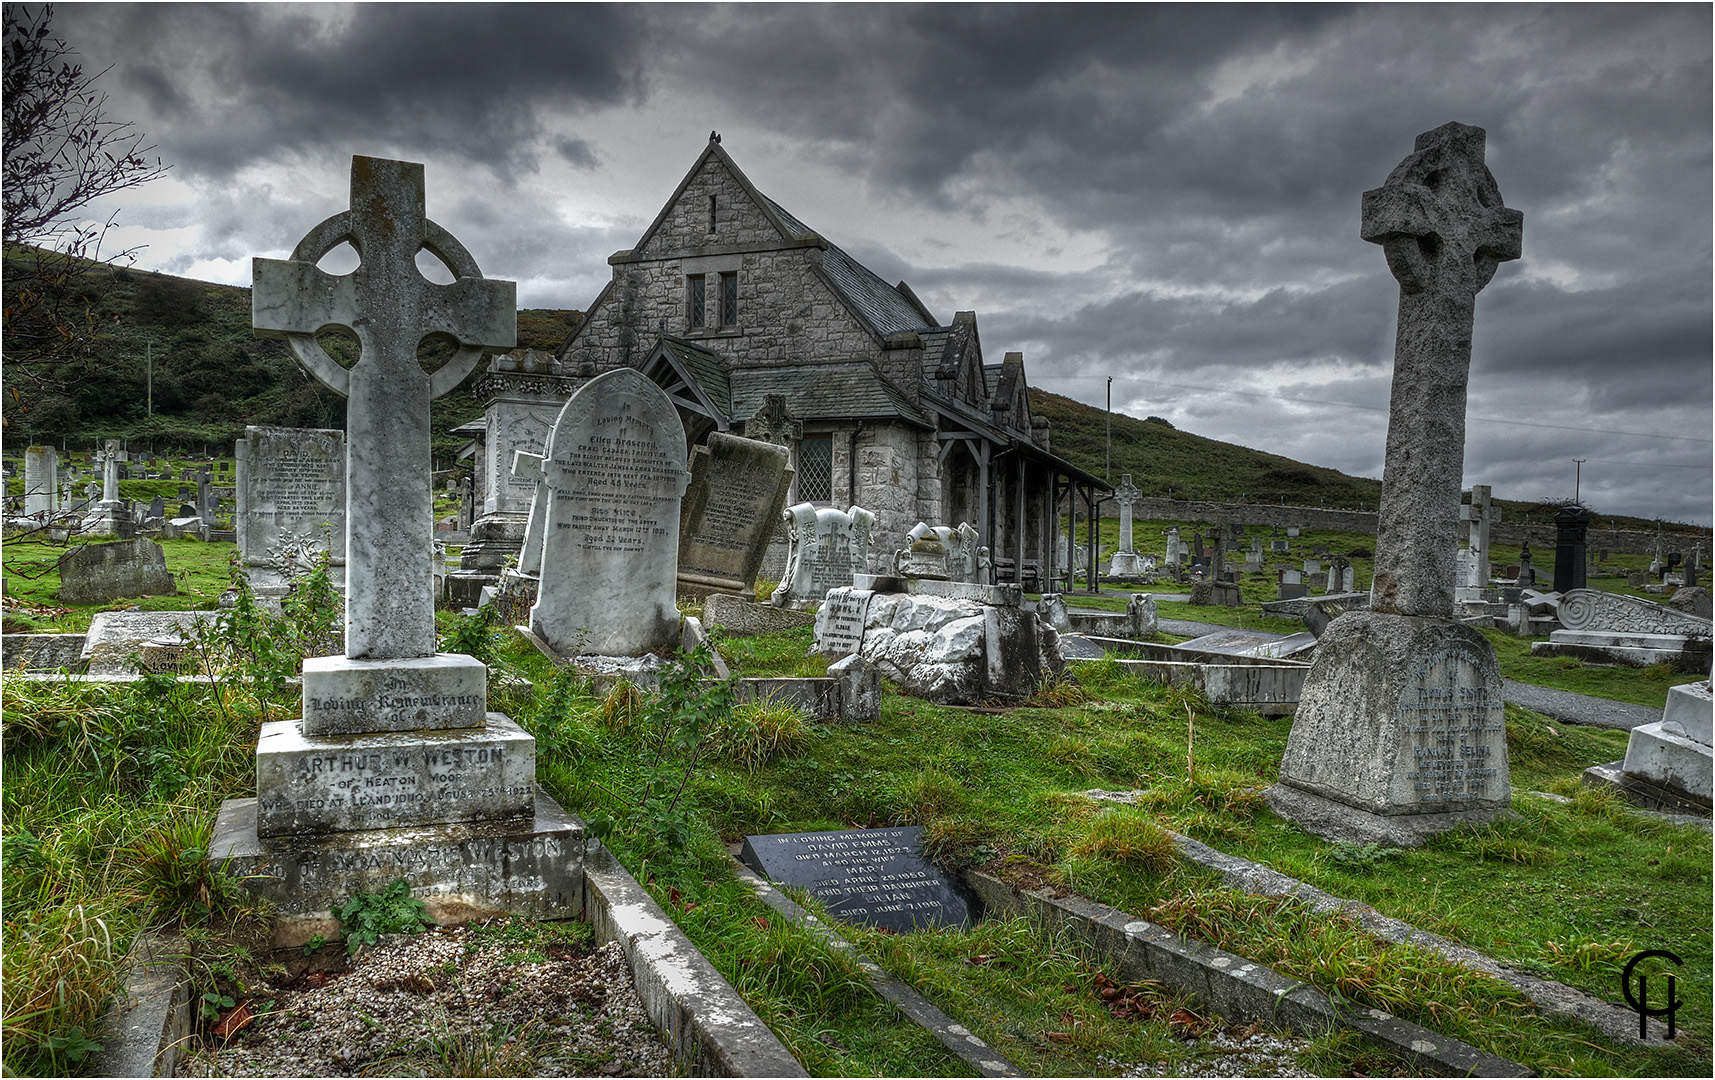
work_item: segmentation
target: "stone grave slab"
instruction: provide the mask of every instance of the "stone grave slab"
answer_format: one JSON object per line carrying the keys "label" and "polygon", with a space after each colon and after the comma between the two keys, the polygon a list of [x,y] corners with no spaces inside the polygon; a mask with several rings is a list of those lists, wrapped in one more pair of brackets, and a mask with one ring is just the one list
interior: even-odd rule
{"label": "stone grave slab", "polygon": [[777,885],[803,887],[826,906],[829,913],[843,920],[900,932],[947,926],[964,928],[974,921],[975,900],[958,880],[928,863],[921,855],[922,826],[907,826],[895,828],[746,836],[740,860]]}
{"label": "stone grave slab", "polygon": [[786,570],[781,583],[769,599],[772,604],[805,608],[821,601],[830,589],[854,585],[854,575],[867,573],[868,553],[875,514],[857,505],[841,511],[828,507],[818,508],[807,502],[795,505],[783,512],[782,518],[788,525],[789,552]]}

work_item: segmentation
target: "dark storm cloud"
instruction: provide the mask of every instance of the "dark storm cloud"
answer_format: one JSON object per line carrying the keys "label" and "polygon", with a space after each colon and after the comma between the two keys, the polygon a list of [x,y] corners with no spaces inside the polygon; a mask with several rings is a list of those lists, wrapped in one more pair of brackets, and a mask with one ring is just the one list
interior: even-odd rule
{"label": "dark storm cloud", "polygon": [[[467,241],[489,274],[516,277],[535,303],[583,307],[610,276],[605,256],[632,243],[701,146],[650,146],[661,173],[598,223],[580,220],[538,176],[610,181],[626,147],[691,114],[729,131],[725,146],[765,193],[789,192],[795,166],[853,177],[870,206],[931,223],[918,235],[864,235],[831,200],[787,198],[789,209],[890,281],[907,280],[940,318],[975,307],[989,354],[1024,348],[1034,383],[1100,404],[1106,374],[1119,375],[1114,401],[1209,435],[1368,475],[1379,475],[1397,290],[1378,248],[1358,238],[1360,193],[1381,184],[1420,133],[1453,119],[1488,129],[1488,161],[1508,205],[1525,212],[1524,258],[1506,265],[1478,301],[1466,480],[1553,493],[1571,456],[1610,461],[1587,489],[1624,503],[1602,509],[1709,520],[1709,473],[1639,469],[1640,462],[1708,461],[1711,391],[1711,8],[1706,5],[1051,5],[161,6],[62,6],[55,21],[94,66],[115,63],[110,85],[200,199],[201,258],[230,260],[289,243],[345,197],[327,178],[348,153],[390,153],[432,163],[430,211]],[[180,228],[183,208],[126,208],[127,221]],[[1095,253],[1081,266],[1060,257],[1060,246]]]}
{"label": "dark storm cloud", "polygon": [[[624,103],[642,93],[635,10],[615,5],[418,5],[362,4],[353,7],[264,5],[142,5],[63,7],[55,16],[89,56],[126,60],[116,76],[150,107],[150,135],[171,146],[178,161],[201,176],[220,177],[262,159],[348,154],[353,146],[385,146],[420,155],[435,152],[527,169],[534,166],[547,111]],[[572,161],[589,160],[591,150],[567,139],[553,149]]]}

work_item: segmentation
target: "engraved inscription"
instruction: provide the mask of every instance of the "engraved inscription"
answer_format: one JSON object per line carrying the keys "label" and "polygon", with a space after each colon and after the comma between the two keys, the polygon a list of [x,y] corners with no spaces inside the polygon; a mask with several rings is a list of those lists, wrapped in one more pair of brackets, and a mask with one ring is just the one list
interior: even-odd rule
{"label": "engraved inscription", "polygon": [[643,552],[647,545],[658,545],[669,535],[667,510],[677,506],[677,481],[684,467],[658,446],[653,426],[631,413],[628,403],[619,415],[604,417],[594,423],[595,430],[563,457],[554,459],[559,482],[555,491],[554,528],[571,539],[582,551]]}
{"label": "engraved inscription", "polygon": [[1491,685],[1484,668],[1464,648],[1450,648],[1434,654],[1412,672],[1396,711],[1399,728],[1407,744],[1400,765],[1409,788],[1409,797],[1432,813],[1440,803],[1454,804],[1509,797],[1499,778],[1505,763],[1504,707],[1498,685]]}

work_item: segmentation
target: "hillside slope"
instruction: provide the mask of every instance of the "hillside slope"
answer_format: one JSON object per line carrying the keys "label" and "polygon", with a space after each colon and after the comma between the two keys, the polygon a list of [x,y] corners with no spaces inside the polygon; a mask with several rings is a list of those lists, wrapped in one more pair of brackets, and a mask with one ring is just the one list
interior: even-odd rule
{"label": "hillside slope", "polygon": [[[68,285],[59,309],[71,319],[67,335],[29,335],[12,320],[20,274],[6,273],[4,290],[8,316],[4,331],[6,405],[4,435],[8,451],[33,442],[89,445],[99,438],[118,437],[159,450],[231,443],[247,424],[341,428],[345,421],[345,400],[317,383],[295,362],[282,340],[257,338],[250,327],[250,289],[151,272],[95,264]],[[519,344],[553,350],[582,316],[578,311],[519,311]],[[434,402],[435,455],[445,459],[463,441],[445,433],[481,412],[468,390],[461,389]],[[330,353],[348,356],[355,350],[330,343]]]}
{"label": "hillside slope", "polygon": [[[1115,483],[1127,472],[1145,496],[1226,503],[1247,502],[1375,511],[1380,498],[1380,479],[1351,477],[1340,472],[1181,431],[1161,423],[1113,413],[1111,474]],[[1035,414],[1049,418],[1053,452],[1098,476],[1104,475],[1107,414],[1102,409],[1031,387],[1031,408]],[[1555,509],[1554,505],[1504,499],[1505,492],[1494,493],[1506,521],[1549,522]],[[1655,521],[1600,513],[1595,525],[1604,528],[1654,530]],[[1666,523],[1667,530],[1699,532],[1695,526]]]}

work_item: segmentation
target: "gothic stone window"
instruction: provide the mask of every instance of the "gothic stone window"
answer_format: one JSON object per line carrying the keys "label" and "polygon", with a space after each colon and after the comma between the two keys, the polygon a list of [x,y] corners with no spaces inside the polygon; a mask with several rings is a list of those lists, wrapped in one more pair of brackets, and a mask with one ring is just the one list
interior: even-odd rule
{"label": "gothic stone window", "polygon": [[832,501],[832,436],[810,436],[801,439],[798,445],[797,480],[799,501],[822,502]]}
{"label": "gothic stone window", "polygon": [[736,272],[720,273],[721,326],[726,327],[736,326],[738,322],[738,293]]}
{"label": "gothic stone window", "polygon": [[699,329],[706,326],[705,275],[688,275],[688,309],[689,315],[688,324],[691,329]]}

